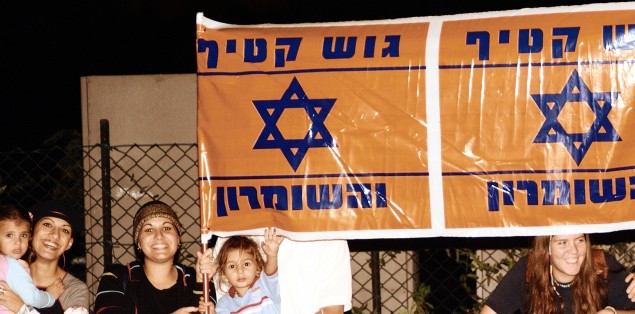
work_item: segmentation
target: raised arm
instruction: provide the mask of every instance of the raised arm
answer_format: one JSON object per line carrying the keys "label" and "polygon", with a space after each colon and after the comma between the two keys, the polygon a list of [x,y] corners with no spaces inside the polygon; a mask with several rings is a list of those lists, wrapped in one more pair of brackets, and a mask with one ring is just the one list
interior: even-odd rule
{"label": "raised arm", "polygon": [[270,227],[265,230],[264,236],[264,240],[261,244],[263,250],[267,257],[265,265],[265,273],[268,275],[274,274],[278,268],[278,252],[280,245],[284,239],[282,236],[276,235],[276,229],[271,227]]}

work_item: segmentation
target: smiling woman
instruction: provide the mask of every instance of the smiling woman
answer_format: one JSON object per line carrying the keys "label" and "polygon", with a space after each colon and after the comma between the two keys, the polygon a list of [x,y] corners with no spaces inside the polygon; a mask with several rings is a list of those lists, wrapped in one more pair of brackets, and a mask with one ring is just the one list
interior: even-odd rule
{"label": "smiling woman", "polygon": [[572,234],[567,235],[538,236],[534,238],[529,254],[518,261],[503,278],[486,302],[480,314],[503,313],[515,313],[518,309],[522,313],[591,313],[614,314],[617,310],[635,310],[635,304],[626,293],[632,289],[627,281],[628,273],[611,254],[603,253],[608,269],[608,276],[605,277],[594,269],[591,246],[588,234]]}
{"label": "smiling woman", "polygon": [[63,292],[52,307],[37,309],[37,313],[88,313],[89,303],[89,293],[87,285],[79,279],[73,276],[64,269],[65,265],[64,253],[70,249],[79,232],[79,228],[82,215],[80,211],[63,202],[55,200],[41,202],[33,206],[30,211],[33,222],[33,233],[31,243],[30,272],[36,286],[43,290],[54,284],[61,279],[64,286]]}
{"label": "smiling woman", "polygon": [[[138,260],[127,265],[115,264],[105,269],[104,273],[101,278],[95,302],[95,310],[96,314],[111,313],[157,313],[157,314],[198,312],[199,301],[203,293],[203,276],[193,267],[182,265],[178,263],[182,227],[174,210],[165,203],[158,201],[151,201],[141,206],[133,219],[133,237]],[[211,301],[215,303],[215,288],[212,283],[209,287]]]}

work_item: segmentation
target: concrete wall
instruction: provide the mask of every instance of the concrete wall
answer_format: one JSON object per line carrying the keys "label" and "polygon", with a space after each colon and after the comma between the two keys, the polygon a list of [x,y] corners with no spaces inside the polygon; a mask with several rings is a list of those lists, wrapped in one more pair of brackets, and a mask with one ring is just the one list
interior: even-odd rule
{"label": "concrete wall", "polygon": [[111,145],[147,144],[162,143],[196,143],[196,123],[197,107],[196,74],[173,74],[167,75],[96,76],[82,77],[81,82],[82,97],[83,141],[84,146],[99,143],[100,139],[100,119],[108,119],[110,126],[110,139]]}

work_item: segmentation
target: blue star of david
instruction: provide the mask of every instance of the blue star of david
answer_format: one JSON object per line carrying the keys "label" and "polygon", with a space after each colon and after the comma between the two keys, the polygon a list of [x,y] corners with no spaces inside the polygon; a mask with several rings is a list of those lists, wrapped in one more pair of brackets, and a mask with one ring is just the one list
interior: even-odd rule
{"label": "blue star of david", "polygon": [[[255,144],[254,149],[280,149],[294,171],[298,168],[309,148],[330,147],[337,147],[333,138],[324,124],[324,122],[335,102],[335,99],[309,99],[297,79],[294,77],[288,88],[284,93],[280,100],[259,100],[253,102],[265,125]],[[311,121],[311,123],[304,138],[300,139],[285,139],[277,126],[277,122],[280,118],[285,109],[292,109],[297,108],[304,109]]]}
{"label": "blue star of david", "polygon": [[[609,120],[608,115],[619,96],[619,92],[591,92],[575,69],[560,94],[531,94],[534,100],[546,119],[534,139],[534,143],[557,143],[561,141],[575,162],[579,165],[593,142],[616,142],[622,140]],[[558,116],[567,102],[586,103],[595,114],[595,118],[587,133],[568,133],[558,120]]]}

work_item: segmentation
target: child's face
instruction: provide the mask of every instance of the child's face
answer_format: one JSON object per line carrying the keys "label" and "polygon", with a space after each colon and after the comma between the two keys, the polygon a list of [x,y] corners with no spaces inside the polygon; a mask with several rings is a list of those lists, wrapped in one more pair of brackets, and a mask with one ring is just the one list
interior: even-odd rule
{"label": "child's face", "polygon": [[260,271],[257,266],[255,257],[251,254],[246,253],[237,249],[230,250],[222,273],[223,279],[228,281],[229,283],[238,293],[242,297],[249,288],[255,281],[259,275]]}
{"label": "child's face", "polygon": [[4,221],[0,221],[0,252],[5,255],[11,256],[19,260],[26,253],[31,236],[28,223],[21,220],[6,220]]}

